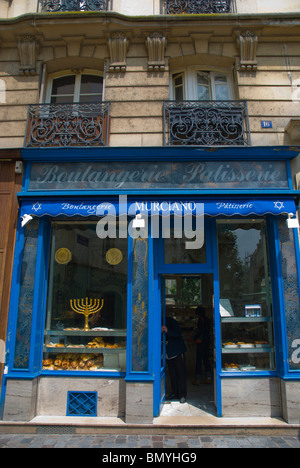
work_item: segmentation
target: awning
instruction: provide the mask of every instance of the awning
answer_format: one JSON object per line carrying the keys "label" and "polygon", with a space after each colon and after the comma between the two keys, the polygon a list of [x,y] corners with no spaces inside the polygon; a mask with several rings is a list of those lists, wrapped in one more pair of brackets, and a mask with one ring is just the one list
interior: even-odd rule
{"label": "awning", "polygon": [[65,199],[49,198],[42,200],[25,198],[21,200],[21,216],[28,215],[40,217],[46,215],[51,217],[64,216],[70,217],[75,216],[104,216],[108,214],[116,215],[123,214],[134,216],[138,213],[146,215],[156,214],[165,215],[173,214],[182,215],[189,213],[195,215],[203,213],[210,216],[246,216],[255,215],[259,216],[268,215],[283,215],[296,214],[295,200],[286,198],[266,199],[213,199],[195,198],[191,200],[158,200],[135,201],[127,200],[127,196],[121,196],[119,201],[108,201],[98,198],[81,200],[64,198]]}

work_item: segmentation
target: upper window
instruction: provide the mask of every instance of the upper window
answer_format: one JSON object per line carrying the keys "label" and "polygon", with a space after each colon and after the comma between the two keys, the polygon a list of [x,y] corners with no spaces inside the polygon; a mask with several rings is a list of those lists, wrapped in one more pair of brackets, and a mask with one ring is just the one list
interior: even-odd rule
{"label": "upper window", "polygon": [[170,102],[164,102],[164,145],[171,145],[215,145],[242,145],[249,144],[250,140],[248,122],[247,106],[245,101],[235,100],[232,77],[230,72],[223,69],[209,71],[193,66],[173,73],[170,85]]}
{"label": "upper window", "polygon": [[172,84],[173,88],[173,99],[178,100],[228,100],[232,99],[232,86],[229,74],[221,72],[204,71],[189,69],[185,71],[173,74]]}
{"label": "upper window", "polygon": [[102,146],[108,144],[109,128],[109,102],[103,102],[103,77],[98,73],[89,73],[86,69],[85,73],[62,73],[49,76],[45,90],[42,94],[43,102],[29,106],[28,123],[25,146]]}
{"label": "upper window", "polygon": [[84,103],[101,102],[103,95],[103,77],[98,75],[88,74],[69,74],[71,75],[60,76],[51,80],[49,88],[47,101],[53,104],[69,103],[78,102]]}

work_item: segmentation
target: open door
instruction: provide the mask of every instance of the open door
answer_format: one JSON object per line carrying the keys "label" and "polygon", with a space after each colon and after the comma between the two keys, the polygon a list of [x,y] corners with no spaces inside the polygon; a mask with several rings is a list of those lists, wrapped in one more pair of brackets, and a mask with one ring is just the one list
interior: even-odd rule
{"label": "open door", "polygon": [[[180,327],[186,347],[185,360],[187,387],[187,404],[191,415],[200,415],[205,413],[216,414],[214,391],[215,357],[214,311],[213,296],[213,274],[186,275],[174,274],[161,276],[161,325],[165,324],[166,316],[174,317]],[[168,401],[165,397],[172,392],[168,375],[168,366],[166,358],[166,335],[162,334],[161,348],[160,389],[160,409],[171,414],[172,407],[179,403]],[[199,343],[201,337],[198,336],[198,343],[194,336],[199,323],[199,305],[204,309],[206,327],[208,334],[205,347]],[[182,406],[182,411],[188,408]]]}
{"label": "open door", "polygon": [[154,396],[153,414],[154,418],[159,416],[163,407],[165,400],[166,378],[166,341],[165,334],[161,332],[161,328],[165,323],[166,314],[165,299],[165,281],[163,277],[161,277],[158,282],[159,292],[157,299],[156,309],[157,311],[157,317],[159,324],[159,329],[157,329],[156,342],[156,348],[154,364],[155,379],[154,380]]}

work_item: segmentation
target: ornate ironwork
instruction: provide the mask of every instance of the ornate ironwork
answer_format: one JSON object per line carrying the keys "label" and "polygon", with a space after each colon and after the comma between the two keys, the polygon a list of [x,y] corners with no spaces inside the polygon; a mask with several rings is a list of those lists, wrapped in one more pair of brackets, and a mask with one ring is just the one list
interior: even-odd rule
{"label": "ornate ironwork", "polygon": [[70,104],[35,104],[29,106],[25,144],[26,147],[73,146],[102,146],[107,144],[108,138],[109,110],[109,103],[72,103]]}
{"label": "ornate ironwork", "polygon": [[216,13],[230,13],[232,0],[165,0],[165,10],[166,14],[193,14]]}
{"label": "ornate ironwork", "polygon": [[245,145],[250,144],[250,137],[248,128],[248,118],[247,105],[245,101],[183,101],[179,102],[172,101],[164,103],[164,145],[193,145],[206,146],[229,145]]}
{"label": "ornate ironwork", "polygon": [[39,0],[39,11],[46,12],[54,12],[61,11],[59,12],[70,11],[104,11],[108,10],[108,0]]}

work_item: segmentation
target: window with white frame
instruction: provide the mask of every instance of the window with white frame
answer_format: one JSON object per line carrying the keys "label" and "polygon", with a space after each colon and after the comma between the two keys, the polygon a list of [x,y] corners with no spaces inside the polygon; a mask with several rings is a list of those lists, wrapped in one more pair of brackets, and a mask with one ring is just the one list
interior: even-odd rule
{"label": "window with white frame", "polygon": [[30,132],[27,145],[33,146],[37,145],[50,146],[74,146],[89,145],[100,146],[108,144],[109,118],[109,103],[103,101],[103,77],[101,73],[85,70],[81,74],[69,71],[49,75],[45,91],[41,93],[41,102],[37,105],[30,105],[29,116]]}
{"label": "window with white frame", "polygon": [[215,145],[244,145],[250,142],[247,115],[247,106],[245,101],[235,99],[232,73],[228,70],[214,67],[214,70],[208,70],[203,67],[190,66],[183,69],[174,70],[171,78],[170,89],[170,101],[164,103],[164,145],[171,145]]}
{"label": "window with white frame", "polygon": [[50,78],[47,92],[46,101],[52,104],[72,103],[75,102],[86,103],[101,102],[103,98],[103,76],[91,73],[71,74],[71,73],[63,75],[55,76]]}
{"label": "window with white frame", "polygon": [[221,71],[210,71],[200,70],[193,68],[192,68],[172,74],[172,99],[177,101],[186,100],[193,100],[206,101],[210,100],[225,101],[233,99],[232,81],[229,73]]}

